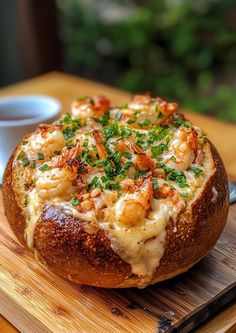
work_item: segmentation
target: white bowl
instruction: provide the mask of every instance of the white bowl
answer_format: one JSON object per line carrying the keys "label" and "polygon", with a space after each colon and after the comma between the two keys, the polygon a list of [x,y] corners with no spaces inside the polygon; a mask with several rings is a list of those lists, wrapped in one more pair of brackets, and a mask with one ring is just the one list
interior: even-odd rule
{"label": "white bowl", "polygon": [[43,123],[51,122],[57,119],[61,110],[61,105],[59,101],[54,98],[44,95],[21,95],[17,96],[0,98],[0,183],[2,183],[2,178],[8,160],[14,149],[22,139],[24,135],[34,130],[38,124]]}

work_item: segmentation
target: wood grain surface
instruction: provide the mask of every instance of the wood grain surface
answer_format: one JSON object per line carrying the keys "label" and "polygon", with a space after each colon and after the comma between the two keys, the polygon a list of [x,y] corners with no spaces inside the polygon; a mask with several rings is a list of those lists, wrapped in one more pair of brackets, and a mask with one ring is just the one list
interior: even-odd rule
{"label": "wood grain surface", "polygon": [[[164,283],[141,290],[132,289],[115,291],[74,285],[54,275],[32,259],[28,252],[17,242],[6,221],[3,213],[2,206],[0,208],[0,312],[20,330],[24,332],[156,332],[165,332],[176,326],[180,327],[182,332],[187,331],[201,321],[210,316],[225,303],[236,297],[236,246],[235,242],[236,230],[236,207],[231,207],[230,214],[226,228],[216,246],[209,256],[199,263],[188,273]],[[9,95],[27,93],[42,93],[54,96],[61,100],[65,112],[70,105],[71,100],[80,95],[101,93],[109,96],[113,100],[113,105],[126,102],[130,94],[92,82],[57,73],[52,73],[47,75],[1,90],[0,95]],[[236,158],[234,153],[236,141],[236,126],[222,123],[216,120],[194,114],[188,113],[189,118],[208,132],[209,136],[219,150],[222,156],[229,174],[236,176]],[[236,322],[236,304],[232,302],[230,307],[226,308],[214,318],[203,326],[198,328],[196,332],[221,332],[232,331]],[[0,321],[0,332],[15,332],[16,330],[2,317]],[[210,301],[211,305],[207,306]]]}

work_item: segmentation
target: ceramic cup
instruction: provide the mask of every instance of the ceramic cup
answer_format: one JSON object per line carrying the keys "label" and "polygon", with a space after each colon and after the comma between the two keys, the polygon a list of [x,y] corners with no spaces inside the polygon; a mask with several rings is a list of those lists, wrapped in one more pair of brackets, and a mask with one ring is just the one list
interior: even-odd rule
{"label": "ceramic cup", "polygon": [[8,160],[14,149],[22,139],[24,135],[34,130],[38,124],[54,121],[59,116],[61,109],[61,105],[59,101],[51,97],[43,95],[22,95],[18,96],[0,98],[0,183],[2,183],[2,178]]}

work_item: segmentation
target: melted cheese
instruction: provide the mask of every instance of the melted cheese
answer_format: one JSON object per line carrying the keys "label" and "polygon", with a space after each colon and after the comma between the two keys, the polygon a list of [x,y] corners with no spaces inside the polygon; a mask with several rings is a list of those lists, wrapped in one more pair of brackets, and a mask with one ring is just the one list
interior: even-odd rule
{"label": "melted cheese", "polygon": [[[149,215],[149,218],[144,220],[142,224],[135,227],[129,227],[129,228],[114,221],[103,222],[99,224],[101,228],[105,230],[111,241],[111,245],[115,253],[117,253],[123,260],[131,265],[132,269],[132,273],[138,275],[140,278],[140,287],[144,286],[151,281],[154,273],[159,264],[164,252],[164,246],[166,233],[165,229],[170,217],[175,214],[171,207],[167,205],[164,200],[153,200],[152,206],[155,207],[155,212]],[[120,204],[119,203],[115,208],[117,214],[120,209]]]}
{"label": "melted cheese", "polygon": [[36,189],[34,189],[27,195],[28,202],[26,210],[26,214],[27,218],[26,220],[25,239],[28,246],[28,247],[32,249],[34,245],[34,234],[36,225],[41,213],[41,202],[37,193]]}

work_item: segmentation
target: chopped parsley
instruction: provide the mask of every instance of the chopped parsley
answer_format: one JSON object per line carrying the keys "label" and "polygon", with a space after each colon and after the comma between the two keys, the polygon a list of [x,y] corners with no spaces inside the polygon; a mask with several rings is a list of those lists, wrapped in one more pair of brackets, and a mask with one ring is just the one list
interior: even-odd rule
{"label": "chopped parsley", "polygon": [[156,142],[154,141],[159,141],[169,136],[170,132],[170,129],[168,125],[166,125],[164,126],[156,127],[156,126],[152,128],[149,130],[149,134],[148,143],[150,144]]}
{"label": "chopped parsley", "polygon": [[137,121],[137,117],[134,117],[127,120],[128,125],[129,124],[135,123]]}
{"label": "chopped parsley", "polygon": [[121,189],[121,185],[117,182],[111,180],[105,176],[103,176],[102,175],[101,180],[103,184],[104,189],[119,190]]}
{"label": "chopped parsley", "polygon": [[24,151],[22,151],[18,154],[17,159],[17,160],[21,160],[26,157],[26,155]]}
{"label": "chopped parsley", "polygon": [[39,169],[41,171],[45,171],[51,169],[51,165],[50,167],[48,164],[44,164],[40,166]]}
{"label": "chopped parsley", "polygon": [[168,146],[166,144],[162,143],[157,146],[155,146],[151,147],[152,154],[154,158],[156,157],[165,151],[168,150]]}
{"label": "chopped parsley", "polygon": [[83,141],[82,145],[83,147],[87,147],[88,145],[88,140],[84,140],[86,141]]}
{"label": "chopped parsley", "polygon": [[103,132],[107,140],[115,136],[119,135],[119,127],[117,123],[118,122],[114,122],[108,125],[108,126],[104,128]]}
{"label": "chopped parsley", "polygon": [[193,166],[188,170],[194,173],[195,179],[198,179],[201,173],[202,175],[203,171],[203,170],[195,166]]}
{"label": "chopped parsley", "polygon": [[183,127],[189,128],[190,126],[189,122],[184,119],[180,116],[179,115],[175,115],[175,117],[173,123],[173,124],[175,128],[179,128],[181,126],[185,126]]}
{"label": "chopped parsley", "polygon": [[104,169],[105,175],[109,178],[111,178],[113,175],[113,166],[111,162],[109,162]]}
{"label": "chopped parsley", "polygon": [[111,154],[109,154],[109,158],[116,164],[114,165],[119,165],[121,160],[121,156],[117,150],[116,152],[115,152]]}
{"label": "chopped parsley", "polygon": [[107,160],[102,159],[98,159],[100,160],[95,161],[95,166],[97,167],[101,167],[106,165],[107,164]]}
{"label": "chopped parsley", "polygon": [[29,141],[23,141],[23,145],[25,145],[29,143]]}
{"label": "chopped parsley", "polygon": [[35,169],[36,167],[36,161],[35,160],[31,160],[30,163],[30,168]]}
{"label": "chopped parsley", "polygon": [[124,152],[123,155],[125,157],[130,160],[132,159],[132,154],[128,152]]}
{"label": "chopped parsley", "polygon": [[149,119],[144,119],[140,121],[139,124],[140,127],[144,127],[150,125],[150,123],[151,123]]}
{"label": "chopped parsley", "polygon": [[94,166],[94,160],[92,156],[90,155],[89,154],[89,150],[83,150],[82,153],[81,160],[85,162],[91,166]]}
{"label": "chopped parsley", "polygon": [[109,112],[107,113],[106,113],[102,116],[101,123],[102,126],[106,126],[109,122],[110,116]]}
{"label": "chopped parsley", "polygon": [[80,202],[77,198],[72,198],[71,201],[70,201],[73,206],[77,206],[81,203]]}
{"label": "chopped parsley", "polygon": [[91,181],[88,186],[90,188],[88,189],[98,188],[102,189],[102,185],[98,176],[95,176]]}
{"label": "chopped parsley", "polygon": [[68,140],[66,143],[66,145],[69,149],[70,148],[74,146],[74,144],[72,140]]}
{"label": "chopped parsley", "polygon": [[188,187],[188,184],[186,182],[186,177],[183,171],[178,170],[175,170],[171,171],[168,175],[166,179],[171,181],[175,181],[178,185],[181,188]]}
{"label": "chopped parsley", "polygon": [[135,110],[134,114],[137,115],[141,113],[141,110],[139,109],[137,110]]}
{"label": "chopped parsley", "polygon": [[73,119],[69,113],[66,113],[62,119],[60,120],[60,124],[65,125],[70,125],[77,129],[81,126],[81,122],[80,118],[77,118]]}
{"label": "chopped parsley", "polygon": [[68,140],[68,139],[73,137],[75,135],[76,129],[70,128],[66,128],[62,130],[63,134],[65,139]]}
{"label": "chopped parsley", "polygon": [[123,126],[121,126],[120,129],[120,134],[122,139],[130,137],[132,134],[133,133],[131,129],[127,127]]}
{"label": "chopped parsley", "polygon": [[29,159],[26,157],[22,159],[21,160],[21,161],[23,165],[24,166],[28,166],[30,163]]}
{"label": "chopped parsley", "polygon": [[154,191],[158,189],[159,187],[158,180],[154,178],[152,182],[153,184],[153,189]]}
{"label": "chopped parsley", "polygon": [[149,171],[151,170],[147,169],[143,169],[143,171],[141,168],[140,170],[136,170],[135,174],[134,175],[134,179],[138,179],[140,176],[144,175]]}
{"label": "chopped parsley", "polygon": [[175,170],[169,167],[165,164],[161,162],[157,164],[157,167],[164,170],[165,172],[166,177],[170,172],[174,171]]}
{"label": "chopped parsley", "polygon": [[190,197],[190,194],[186,192],[182,193],[181,192],[181,197],[186,198]]}
{"label": "chopped parsley", "polygon": [[63,126],[67,126],[61,130],[63,134],[65,139],[67,140],[71,138],[75,135],[76,130],[80,128],[81,124],[81,120],[78,118],[73,119],[70,114],[67,113],[60,121],[60,124],[65,125]]}
{"label": "chopped parsley", "polygon": [[132,162],[129,161],[125,163],[121,169],[119,173],[119,175],[125,175],[125,174],[130,168],[131,167],[134,165]]}
{"label": "chopped parsley", "polygon": [[44,160],[44,156],[43,153],[39,152],[38,155],[38,160]]}

